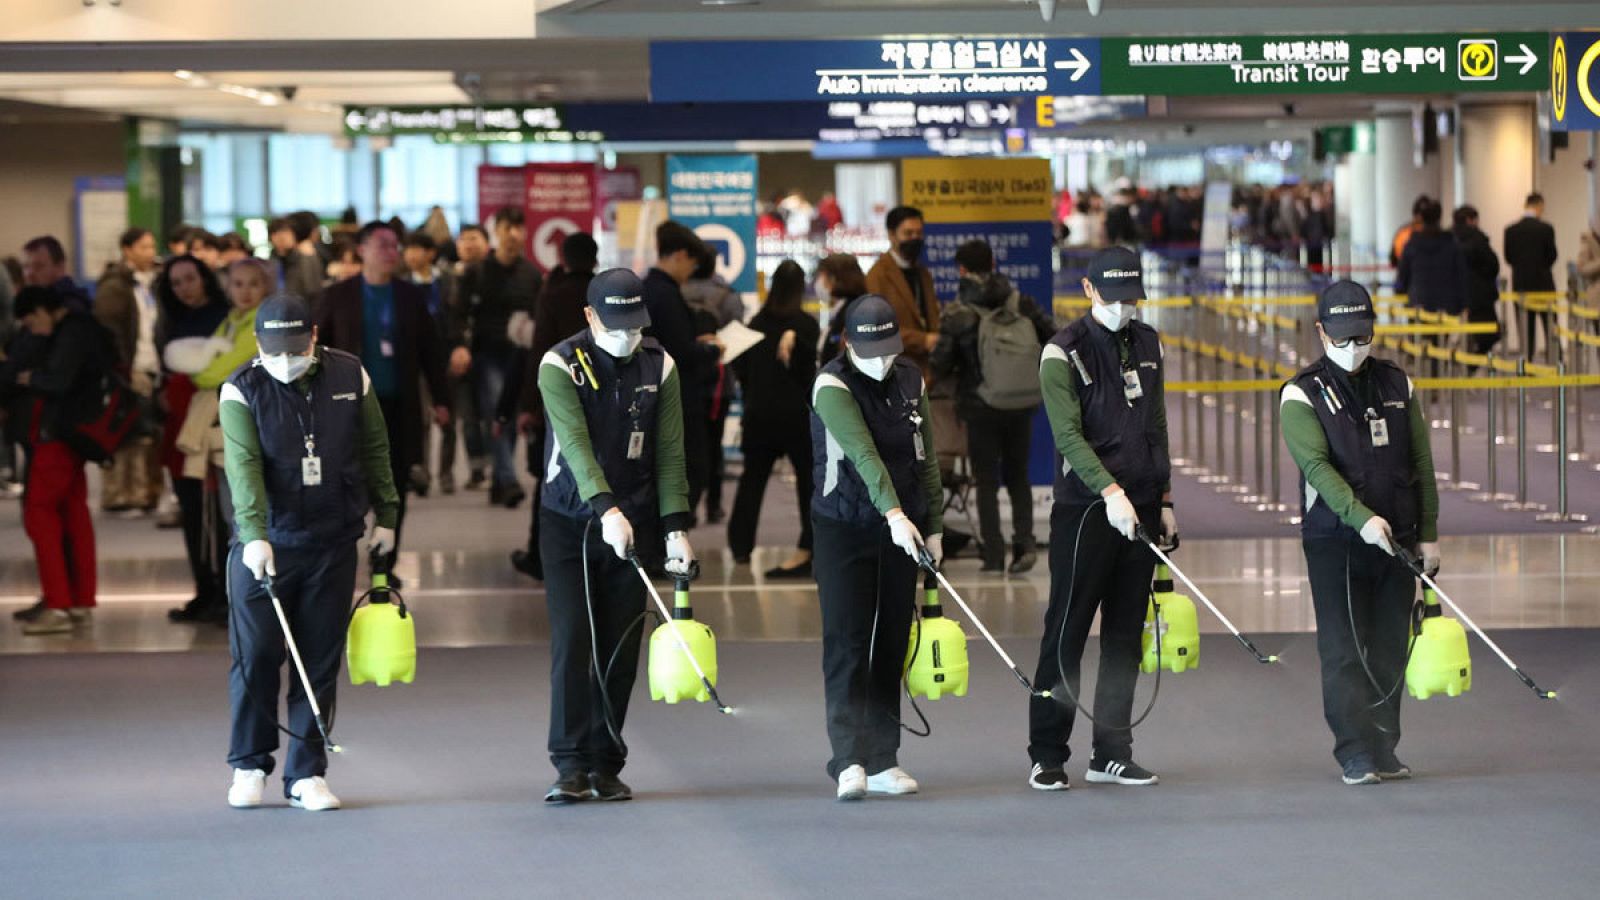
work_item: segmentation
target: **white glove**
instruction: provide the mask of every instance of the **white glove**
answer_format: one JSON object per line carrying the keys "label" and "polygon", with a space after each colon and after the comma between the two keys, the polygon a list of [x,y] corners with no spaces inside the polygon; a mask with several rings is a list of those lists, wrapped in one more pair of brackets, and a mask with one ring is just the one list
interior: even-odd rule
{"label": "white glove", "polygon": [[1109,524],[1129,541],[1136,540],[1136,529],[1139,524],[1135,509],[1125,492],[1119,488],[1115,493],[1105,499],[1105,507]]}
{"label": "white glove", "polygon": [[276,575],[273,550],[270,544],[265,540],[254,540],[244,545],[241,554],[241,561],[257,581],[263,581],[266,575]]}
{"label": "white glove", "polygon": [[1163,507],[1161,511],[1161,531],[1160,540],[1164,548],[1171,546],[1178,536],[1178,526],[1174,510],[1169,507]]}
{"label": "white glove", "polygon": [[693,550],[688,540],[686,532],[676,531],[666,535],[665,542],[666,560],[663,567],[669,574],[686,576],[690,573],[691,565],[696,558]]}
{"label": "white glove", "polygon": [[1424,542],[1419,546],[1423,571],[1431,577],[1437,574],[1441,566],[1442,558],[1438,542]]}
{"label": "white glove", "polygon": [[926,537],[924,544],[932,558],[934,567],[937,568],[941,566],[943,558],[942,543],[942,534],[935,533]]}
{"label": "white glove", "polygon": [[1379,516],[1373,516],[1360,528],[1360,537],[1367,543],[1379,548],[1392,557],[1395,553],[1393,543],[1391,526],[1386,520]]}
{"label": "white glove", "polygon": [[526,311],[516,310],[509,319],[507,326],[507,339],[514,345],[523,349],[532,349],[534,333],[534,321]]}
{"label": "white glove", "polygon": [[396,535],[394,529],[375,525],[369,540],[369,550],[385,555],[391,553],[396,545]]}
{"label": "white glove", "polygon": [[620,509],[614,507],[603,515],[601,519],[603,539],[614,551],[620,559],[626,559],[633,544],[633,530],[630,523]]}
{"label": "white glove", "polygon": [[890,529],[892,542],[914,560],[920,562],[918,545],[924,543],[919,531],[906,514],[897,507],[888,513],[887,520]]}

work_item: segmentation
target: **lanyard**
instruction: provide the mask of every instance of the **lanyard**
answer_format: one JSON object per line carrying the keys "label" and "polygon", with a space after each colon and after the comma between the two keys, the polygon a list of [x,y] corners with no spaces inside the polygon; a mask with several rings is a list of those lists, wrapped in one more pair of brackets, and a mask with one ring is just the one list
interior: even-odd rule
{"label": "lanyard", "polygon": [[312,391],[308,388],[304,396],[306,401],[306,416],[302,417],[301,412],[297,409],[295,414],[301,430],[307,458],[316,457],[315,416]]}

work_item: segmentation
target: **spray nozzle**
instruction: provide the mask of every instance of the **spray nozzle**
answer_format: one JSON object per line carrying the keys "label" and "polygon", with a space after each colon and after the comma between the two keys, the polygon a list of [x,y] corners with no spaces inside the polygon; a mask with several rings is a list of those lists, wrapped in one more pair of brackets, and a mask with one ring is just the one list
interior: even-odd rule
{"label": "spray nozzle", "polygon": [[923,542],[919,541],[915,544],[919,555],[917,560],[919,567],[926,571],[931,579],[936,576],[937,566],[932,554]]}

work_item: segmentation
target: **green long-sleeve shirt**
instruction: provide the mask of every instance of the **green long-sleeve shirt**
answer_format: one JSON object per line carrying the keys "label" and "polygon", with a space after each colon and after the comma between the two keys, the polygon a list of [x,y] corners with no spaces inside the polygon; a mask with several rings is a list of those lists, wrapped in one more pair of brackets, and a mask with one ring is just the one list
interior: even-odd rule
{"label": "green long-sleeve shirt", "polygon": [[[813,393],[813,405],[823,424],[860,476],[876,509],[885,514],[902,504],[858,404],[848,387],[836,377],[824,374],[818,377]],[[942,485],[935,448],[930,405],[925,388],[918,402],[924,459],[919,463],[919,481],[928,502],[928,535],[942,534]]]}
{"label": "green long-sleeve shirt", "polygon": [[[541,361],[538,384],[550,425],[560,446],[562,458],[569,467],[577,484],[580,496],[598,517],[616,505],[610,485],[594,452],[587,418],[575,384],[564,359],[552,350]],[[689,508],[687,475],[684,448],[684,424],[679,373],[670,355],[665,356],[663,379],[658,390],[655,459],[658,508],[667,532],[687,529]]]}
{"label": "green long-sleeve shirt", "polygon": [[[1290,384],[1281,393],[1281,429],[1285,443],[1311,490],[1335,513],[1344,524],[1358,531],[1375,513],[1358,500],[1354,491],[1333,463],[1327,437],[1309,396],[1296,385]],[[1420,541],[1437,542],[1439,501],[1431,450],[1429,427],[1420,404],[1411,401],[1409,408],[1411,462],[1420,486]],[[1413,395],[1408,379],[1408,399]],[[1352,378],[1360,379],[1363,374],[1359,373]]]}
{"label": "green long-sleeve shirt", "polygon": [[[1078,376],[1064,353],[1056,345],[1046,345],[1040,364],[1041,390],[1055,445],[1071,470],[1096,494],[1100,494],[1117,481],[1098,457],[1084,435],[1081,404],[1074,381]],[[1154,379],[1151,388],[1142,402],[1153,403],[1162,442],[1168,441],[1163,379]],[[1127,362],[1129,350],[1126,342],[1118,340],[1119,356],[1123,364]],[[1160,487],[1164,497],[1171,491],[1170,481]]]}
{"label": "green long-sleeve shirt", "polygon": [[[222,388],[219,409],[219,417],[224,439],[224,463],[235,513],[238,538],[241,543],[267,539],[268,500],[263,473],[263,453],[255,420],[241,393],[229,383]],[[360,411],[360,438],[359,459],[377,526],[393,528],[398,518],[399,498],[391,468],[387,433],[380,405],[363,370],[363,393]],[[319,366],[313,365],[312,369],[296,383],[298,387],[317,377]]]}

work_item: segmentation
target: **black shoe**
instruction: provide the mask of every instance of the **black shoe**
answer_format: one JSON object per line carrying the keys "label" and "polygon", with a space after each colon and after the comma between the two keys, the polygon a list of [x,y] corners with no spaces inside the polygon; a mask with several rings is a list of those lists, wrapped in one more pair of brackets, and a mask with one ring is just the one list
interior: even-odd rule
{"label": "black shoe", "polygon": [[1159,783],[1157,776],[1130,760],[1120,761],[1092,759],[1086,774],[1086,780],[1091,783],[1133,786],[1153,785]]}
{"label": "black shoe", "polygon": [[945,559],[953,559],[957,557],[970,545],[975,544],[972,535],[962,532],[947,529],[944,533],[942,541]]}
{"label": "black shoe", "polygon": [[401,577],[391,571],[386,578],[390,589],[398,591],[403,589],[404,585]]}
{"label": "black shoe", "polygon": [[510,555],[511,565],[515,570],[536,580],[544,580],[541,557],[526,550],[519,549],[514,551]]}
{"label": "black shoe", "polygon": [[724,511],[719,508],[714,508],[707,511],[706,520],[707,524],[721,524],[725,519]]}
{"label": "black shoe", "polygon": [[1008,570],[1009,574],[1016,575],[1022,575],[1032,570],[1037,562],[1037,552],[1031,550],[1016,554]]}
{"label": "black shoe", "polygon": [[578,772],[562,775],[552,784],[544,798],[545,803],[571,804],[587,800],[593,796],[590,779],[587,773]]}
{"label": "black shoe", "polygon": [[489,486],[488,497],[488,503],[492,506],[499,506],[503,504],[506,495],[504,488],[499,484]]}
{"label": "black shoe", "polygon": [[748,565],[751,561],[750,555],[747,554],[743,555],[734,555],[733,560],[736,565]]}
{"label": "black shoe", "polygon": [[514,485],[510,485],[506,490],[503,496],[503,505],[508,509],[515,509],[525,500],[527,495],[520,486]]}
{"label": "black shoe", "polygon": [[1343,764],[1342,779],[1344,784],[1352,786],[1378,784],[1382,782],[1372,758],[1363,754],[1352,758]]}
{"label": "black shoe", "polygon": [[452,495],[456,492],[456,486],[453,473],[447,472],[441,472],[437,479],[441,495],[447,496]]}
{"label": "black shoe", "polygon": [[1381,752],[1375,755],[1375,766],[1377,774],[1381,781],[1404,780],[1412,778],[1412,770],[1402,762],[1392,752]]}
{"label": "black shoe", "polygon": [[483,490],[487,483],[487,479],[483,470],[475,469],[470,472],[469,479],[465,487],[466,490],[471,491]]}
{"label": "black shoe", "polygon": [[168,609],[167,614],[169,621],[183,623],[204,621],[211,605],[209,600],[197,596],[188,601],[183,607]]}
{"label": "black shoe", "polygon": [[408,478],[412,492],[422,498],[427,497],[431,486],[431,481],[427,468],[420,464],[415,464],[408,470]]}
{"label": "black shoe", "polygon": [[41,597],[35,604],[26,608],[19,610],[13,612],[13,619],[17,621],[30,622],[39,618],[47,607],[45,600]]}
{"label": "black shoe", "polygon": [[1069,778],[1061,765],[1049,766],[1035,763],[1032,767],[1028,780],[1029,786],[1035,790],[1044,791],[1064,791],[1070,788]]}
{"label": "black shoe", "polygon": [[1006,570],[1003,561],[986,561],[979,570],[980,574],[1003,574]]}
{"label": "black shoe", "polygon": [[615,775],[596,772],[589,775],[592,798],[600,801],[615,802],[631,800],[633,795],[630,787]]}
{"label": "black shoe", "polygon": [[813,562],[809,560],[796,566],[787,568],[779,566],[765,571],[765,577],[769,579],[791,579],[810,578],[813,573]]}

